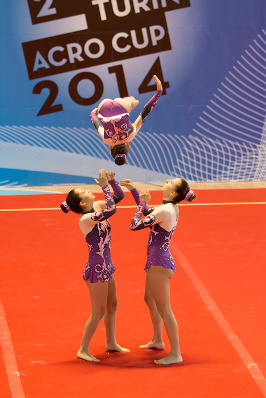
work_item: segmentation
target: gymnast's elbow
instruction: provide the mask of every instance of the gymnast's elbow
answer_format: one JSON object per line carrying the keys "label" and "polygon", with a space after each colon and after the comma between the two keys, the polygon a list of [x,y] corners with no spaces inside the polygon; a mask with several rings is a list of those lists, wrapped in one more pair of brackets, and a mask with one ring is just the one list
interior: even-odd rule
{"label": "gymnast's elbow", "polygon": [[130,226],[130,230],[135,231],[138,229],[135,225],[131,224]]}
{"label": "gymnast's elbow", "polygon": [[117,207],[115,206],[113,210],[112,208],[111,215],[114,215],[117,211]]}

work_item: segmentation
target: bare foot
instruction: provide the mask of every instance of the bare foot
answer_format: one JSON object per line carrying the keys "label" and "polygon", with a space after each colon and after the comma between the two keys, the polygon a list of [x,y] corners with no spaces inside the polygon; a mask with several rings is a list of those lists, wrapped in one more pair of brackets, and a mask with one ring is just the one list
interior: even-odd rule
{"label": "bare foot", "polygon": [[157,349],[159,350],[164,349],[164,345],[163,341],[159,342],[150,341],[150,342],[144,345],[141,345],[140,348],[145,349]]}
{"label": "bare foot", "polygon": [[77,356],[80,360],[81,359],[91,362],[99,362],[100,360],[91,355],[89,352],[86,352],[79,350],[77,354]]}
{"label": "bare foot", "polygon": [[106,350],[110,351],[125,352],[130,352],[130,350],[126,348],[124,348],[120,346],[115,342],[116,343],[106,344]]}
{"label": "bare foot", "polygon": [[169,354],[169,355],[163,358],[158,360],[154,360],[155,363],[159,365],[168,365],[178,363],[182,363],[183,361],[182,355],[176,356]]}

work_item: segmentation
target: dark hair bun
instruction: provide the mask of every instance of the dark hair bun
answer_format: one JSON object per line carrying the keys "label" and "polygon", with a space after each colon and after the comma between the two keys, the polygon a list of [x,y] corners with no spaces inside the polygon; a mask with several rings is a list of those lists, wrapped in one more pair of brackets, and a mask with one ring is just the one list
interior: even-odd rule
{"label": "dark hair bun", "polygon": [[126,163],[126,157],[128,153],[128,147],[126,143],[122,144],[116,145],[111,148],[111,154],[112,156],[115,160],[115,164],[121,166]]}
{"label": "dark hair bun", "polygon": [[65,213],[68,213],[68,211],[62,203],[60,206],[61,210]]}
{"label": "dark hair bun", "polygon": [[188,200],[188,202],[192,202],[196,197],[196,195],[194,192]]}
{"label": "dark hair bun", "polygon": [[66,201],[64,202],[60,205],[60,207],[64,213],[69,213],[67,212],[71,211],[71,209],[68,205]]}
{"label": "dark hair bun", "polygon": [[115,164],[119,165],[120,166],[124,165],[126,163],[126,159],[123,157],[117,157],[115,160]]}

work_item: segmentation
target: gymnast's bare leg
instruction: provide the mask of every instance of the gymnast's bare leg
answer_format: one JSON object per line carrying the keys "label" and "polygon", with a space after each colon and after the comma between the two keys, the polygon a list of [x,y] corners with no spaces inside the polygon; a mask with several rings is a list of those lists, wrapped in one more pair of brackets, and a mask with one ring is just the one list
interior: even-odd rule
{"label": "gymnast's bare leg", "polygon": [[91,355],[89,351],[89,346],[92,338],[98,326],[100,321],[104,317],[108,291],[108,282],[103,282],[99,281],[96,283],[92,283],[87,280],[85,280],[90,290],[91,306],[92,312],[85,326],[80,348],[77,354],[77,357],[91,362],[96,362],[100,361],[100,360]]}
{"label": "gymnast's bare leg", "polygon": [[180,350],[178,332],[178,326],[174,315],[171,308],[170,301],[170,290],[169,283],[174,273],[171,269],[166,269],[160,266],[151,266],[147,271],[147,278],[151,291],[153,297],[156,304],[157,309],[164,323],[165,328],[169,339],[170,345],[170,351],[169,355],[159,360],[155,360],[155,363],[161,365],[166,365],[183,362]]}
{"label": "gymnast's bare leg", "polygon": [[109,101],[114,101],[118,103],[125,108],[125,109],[128,113],[132,112],[130,111],[135,108],[139,103],[139,101],[137,100],[132,96],[128,97],[120,98],[115,98],[114,100],[108,99],[104,99],[98,106],[98,111],[100,114],[100,110],[103,104]]}
{"label": "gymnast's bare leg", "polygon": [[125,352],[129,352],[129,350],[118,345],[115,338],[116,313],[117,305],[116,285],[114,275],[108,283],[108,292],[106,308],[104,319],[105,326],[106,332],[106,349],[110,351]]}
{"label": "gymnast's bare leg", "polygon": [[163,349],[164,347],[164,343],[162,337],[162,318],[157,308],[155,301],[151,292],[151,290],[148,277],[146,279],[145,290],[145,294],[144,299],[149,309],[154,331],[153,334],[152,340],[148,343],[144,345],[141,345],[140,348],[145,349]]}
{"label": "gymnast's bare leg", "polygon": [[129,350],[123,348],[118,345],[115,340],[115,331],[116,309],[117,305],[115,283],[113,276],[109,282],[103,282],[99,281],[96,283],[92,283],[87,280],[86,282],[90,290],[91,306],[92,312],[85,326],[82,340],[80,348],[77,354],[77,357],[91,362],[98,362],[100,360],[91,355],[89,351],[89,346],[92,338],[98,326],[101,319],[105,316],[105,322],[107,339],[106,347],[110,350],[122,352],[128,352]]}

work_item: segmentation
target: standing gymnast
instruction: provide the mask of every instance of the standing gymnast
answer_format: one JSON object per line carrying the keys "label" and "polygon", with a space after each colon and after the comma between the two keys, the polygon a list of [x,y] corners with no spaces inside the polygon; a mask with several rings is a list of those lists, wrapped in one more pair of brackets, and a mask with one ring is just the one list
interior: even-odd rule
{"label": "standing gymnast", "polygon": [[115,98],[114,100],[108,99],[103,100],[90,114],[91,120],[104,143],[109,145],[111,150],[111,154],[117,165],[122,165],[126,162],[126,158],[129,146],[128,142],[132,140],[140,129],[147,116],[156,104],[163,91],[161,82],[155,74],[154,76],[157,91],[144,107],[142,111],[134,123],[132,125],[129,118],[129,113],[140,103],[133,96],[122,98]]}
{"label": "standing gymnast", "polygon": [[[163,195],[163,204],[152,210],[147,204],[151,197],[148,191],[141,191],[139,196],[130,179],[120,181],[120,185],[128,188],[131,192],[138,206],[136,212],[131,221],[130,229],[134,231],[149,227],[151,228],[147,248],[147,260],[145,268],[146,274],[145,297],[145,301],[149,309],[154,331],[152,340],[148,344],[141,346],[141,348],[152,349],[163,349],[164,345],[162,337],[162,321],[163,321],[170,343],[170,351],[169,355],[159,360],[155,360],[155,364],[165,365],[183,362],[180,350],[178,332],[178,326],[170,305],[170,289],[169,282],[176,270],[175,263],[173,258],[169,250],[169,245],[177,224],[179,214],[179,210],[176,204],[184,200],[191,202],[196,196],[186,181],[180,178],[171,180],[167,180],[162,189]],[[147,215],[142,220],[141,217],[145,211]]]}
{"label": "standing gymnast", "polygon": [[[110,233],[111,229],[110,223],[107,219],[116,213],[116,204],[124,198],[124,194],[121,188],[115,181],[113,172],[106,172],[103,169],[99,171],[99,181],[95,180],[102,189],[105,197],[105,201],[95,201],[95,197],[90,191],[77,188],[70,191],[67,196],[66,201],[61,204],[61,209],[66,213],[71,210],[76,213],[81,214],[79,220],[79,226],[81,231],[85,237],[89,251],[89,257],[83,274],[83,278],[88,286],[90,291],[90,295],[92,312],[85,326],[82,340],[80,348],[77,354],[78,358],[93,362],[100,361],[89,353],[89,345],[101,319],[104,318],[106,333],[106,349],[121,352],[128,352],[129,350],[121,347],[116,343],[115,336],[116,311],[117,307],[116,285],[114,277],[115,268],[112,262],[110,250],[111,237]],[[112,196],[108,186],[108,181],[113,189],[114,195]]]}

